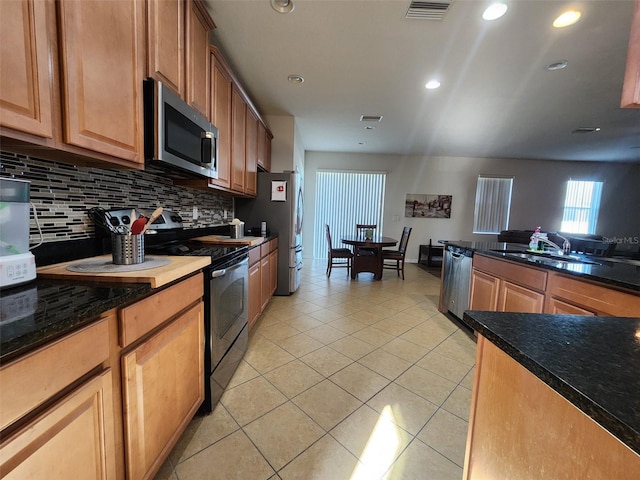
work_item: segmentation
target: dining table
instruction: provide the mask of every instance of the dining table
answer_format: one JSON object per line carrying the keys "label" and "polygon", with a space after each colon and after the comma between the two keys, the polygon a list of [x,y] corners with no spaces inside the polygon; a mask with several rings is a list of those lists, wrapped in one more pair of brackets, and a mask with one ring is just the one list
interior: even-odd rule
{"label": "dining table", "polygon": [[[374,235],[370,238],[367,238],[363,235],[348,235],[341,238],[342,243],[349,245],[354,247],[354,256],[351,269],[351,278],[355,279],[358,273],[366,272],[370,272],[374,274],[374,279],[379,281],[382,277],[383,267],[383,258],[382,251],[383,247],[395,246],[398,242],[398,240],[388,237]],[[363,248],[365,253],[358,253]]]}

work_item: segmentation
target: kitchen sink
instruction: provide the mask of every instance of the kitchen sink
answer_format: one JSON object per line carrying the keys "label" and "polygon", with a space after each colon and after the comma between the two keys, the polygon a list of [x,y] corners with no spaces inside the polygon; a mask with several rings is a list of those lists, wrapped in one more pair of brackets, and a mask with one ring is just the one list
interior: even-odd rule
{"label": "kitchen sink", "polygon": [[524,259],[541,258],[551,260],[555,262],[588,264],[593,265],[601,265],[601,263],[580,257],[571,255],[560,255],[547,252],[539,252],[541,253],[533,252],[511,251],[505,251],[508,257],[516,257]]}

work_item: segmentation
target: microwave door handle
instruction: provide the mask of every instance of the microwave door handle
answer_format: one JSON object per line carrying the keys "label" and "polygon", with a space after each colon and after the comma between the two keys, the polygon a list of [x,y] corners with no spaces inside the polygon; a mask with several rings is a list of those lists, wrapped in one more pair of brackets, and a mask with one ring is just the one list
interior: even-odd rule
{"label": "microwave door handle", "polygon": [[216,167],[215,163],[217,160],[212,152],[215,152],[215,144],[216,140],[215,135],[211,132],[203,131],[205,132],[201,132],[201,165],[209,166],[213,165],[214,170]]}

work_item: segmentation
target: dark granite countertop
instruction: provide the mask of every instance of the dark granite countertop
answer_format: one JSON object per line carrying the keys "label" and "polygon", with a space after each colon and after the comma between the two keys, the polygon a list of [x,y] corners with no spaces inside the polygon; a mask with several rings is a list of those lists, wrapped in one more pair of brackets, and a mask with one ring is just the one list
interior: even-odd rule
{"label": "dark granite countertop", "polygon": [[103,313],[109,310],[138,300],[149,294],[152,290],[149,284],[103,283],[37,279],[28,284],[0,291],[0,365],[38,347],[50,342],[94,321]]}
{"label": "dark granite countertop", "polygon": [[463,321],[501,349],[561,395],[640,455],[640,349],[640,318],[601,317],[597,316],[533,314],[469,311],[464,314]]}
{"label": "dark granite countertop", "polygon": [[520,244],[512,244],[501,242],[447,241],[442,242],[459,248],[536,267],[557,271],[562,273],[596,281],[613,286],[640,292],[640,262],[632,260],[622,260],[614,258],[598,257],[583,255],[573,255],[594,263],[563,262],[533,254],[523,257],[515,253],[506,253],[498,252],[494,250],[519,250],[526,253],[527,246]]}

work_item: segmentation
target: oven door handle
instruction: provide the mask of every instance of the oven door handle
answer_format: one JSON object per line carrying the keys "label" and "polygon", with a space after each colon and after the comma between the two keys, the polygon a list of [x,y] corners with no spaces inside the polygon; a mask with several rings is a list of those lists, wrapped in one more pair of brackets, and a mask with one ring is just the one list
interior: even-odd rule
{"label": "oven door handle", "polygon": [[215,278],[224,276],[226,273],[227,269],[219,269],[221,270],[216,270],[212,272],[211,273],[211,278]]}

